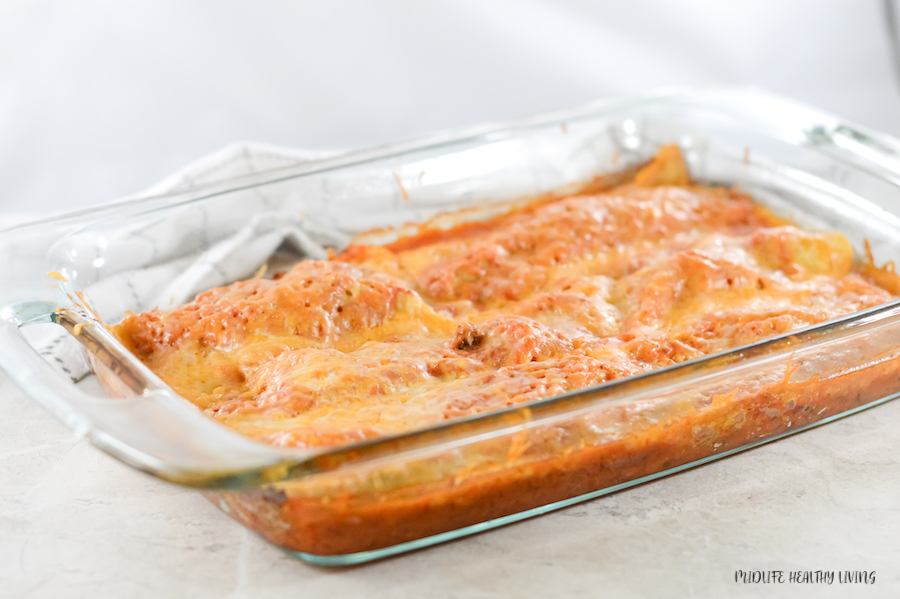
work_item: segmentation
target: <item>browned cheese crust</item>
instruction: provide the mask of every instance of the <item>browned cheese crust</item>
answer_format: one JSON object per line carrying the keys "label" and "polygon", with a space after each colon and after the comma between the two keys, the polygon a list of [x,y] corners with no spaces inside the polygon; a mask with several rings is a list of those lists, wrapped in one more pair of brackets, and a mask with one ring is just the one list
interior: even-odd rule
{"label": "browned cheese crust", "polygon": [[[854,266],[851,245],[841,233],[807,233],[771,215],[738,190],[691,186],[678,149],[667,147],[630,185],[545,200],[486,221],[443,230],[422,226],[417,234],[384,247],[353,245],[330,261],[306,261],[270,280],[254,279],[208,291],[173,311],[130,314],[113,330],[118,338],[178,393],[241,434],[273,445],[299,447],[333,446],[411,430],[615,380],[760,340],[892,300],[896,279],[871,266]],[[527,509],[657,472],[711,454],[705,431],[714,431],[718,452],[804,424],[824,405],[830,414],[880,397],[879,381],[897,375],[895,360],[834,382],[809,384],[785,407],[786,381],[760,392],[729,397],[705,410],[612,441],[479,476],[430,483],[418,491],[315,497],[286,487],[275,502],[265,493],[231,492],[216,496],[229,502],[233,516],[284,547],[309,553],[334,554],[376,549]],[[849,393],[861,376],[868,394]]]}

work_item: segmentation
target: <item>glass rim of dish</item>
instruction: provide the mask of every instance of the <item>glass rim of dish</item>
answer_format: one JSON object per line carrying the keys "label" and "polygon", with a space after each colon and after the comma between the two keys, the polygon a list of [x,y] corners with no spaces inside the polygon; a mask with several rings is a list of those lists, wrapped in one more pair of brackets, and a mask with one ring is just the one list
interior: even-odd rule
{"label": "glass rim of dish", "polygon": [[[342,445],[300,449],[276,447],[245,437],[241,438],[266,450],[275,459],[273,463],[232,473],[215,473],[208,478],[178,480],[146,468],[140,468],[173,482],[207,488],[250,488],[327,472],[349,465],[356,466],[434,446],[434,438],[454,432],[453,439],[442,438],[441,448],[519,427],[532,426],[561,414],[572,416],[580,405],[594,406],[616,394],[625,393],[624,402],[634,399],[628,391],[651,392],[675,383],[682,376],[705,369],[712,374],[727,366],[780,356],[806,344],[828,343],[830,334],[852,333],[861,327],[874,326],[892,317],[900,317],[900,298],[877,306],[744,345],[638,374],[559,394],[395,434],[383,435]],[[832,128],[847,121],[773,94],[748,87],[706,86],[667,88],[629,98],[601,99],[575,108],[441,132],[413,140],[397,142],[209,184],[182,192],[129,199],[112,204],[28,223],[0,232],[0,247],[11,234],[63,222],[95,223],[99,219],[114,219],[183,206],[241,190],[337,170],[345,169],[418,152],[437,150],[465,142],[496,141],[520,131],[599,117],[614,110],[633,108],[643,104],[679,100],[695,101],[711,95],[749,95],[793,107],[809,117],[806,122]],[[77,309],[72,325],[100,323],[85,312],[77,299],[70,295],[71,305],[56,308]],[[867,136],[900,148],[893,138],[859,128]],[[12,322],[11,306],[0,296],[4,321]],[[116,449],[99,440],[106,450],[121,458]],[[790,129],[795,133],[808,129],[795,125]],[[167,387],[169,392],[187,403],[191,403]],[[241,435],[219,424],[234,435]],[[5,359],[0,364],[9,370]]]}

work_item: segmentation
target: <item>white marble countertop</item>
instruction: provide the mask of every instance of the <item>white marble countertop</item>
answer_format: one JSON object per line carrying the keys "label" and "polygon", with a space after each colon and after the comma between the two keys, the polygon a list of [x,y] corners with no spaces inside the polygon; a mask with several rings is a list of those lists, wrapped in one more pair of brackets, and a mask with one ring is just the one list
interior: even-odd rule
{"label": "white marble countertop", "polygon": [[[680,474],[507,527],[383,561],[350,568],[322,569],[294,560],[239,526],[194,491],[175,487],[129,469],[83,440],[75,439],[63,425],[0,374],[0,594],[5,597],[277,597],[549,597],[900,597],[900,401]],[[874,585],[737,584],[734,577],[738,570],[790,570],[876,571]]]}

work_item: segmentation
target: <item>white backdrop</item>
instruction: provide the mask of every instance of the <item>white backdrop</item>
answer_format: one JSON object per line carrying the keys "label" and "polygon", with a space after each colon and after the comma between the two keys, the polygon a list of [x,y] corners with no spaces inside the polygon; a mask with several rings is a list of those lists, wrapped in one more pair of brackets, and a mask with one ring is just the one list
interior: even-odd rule
{"label": "white backdrop", "polygon": [[79,208],[138,192],[188,162],[233,141],[253,140],[304,148],[353,148],[421,135],[439,129],[569,107],[601,96],[631,94],[671,84],[751,83],[801,99],[876,128],[900,135],[900,101],[890,63],[880,0],[777,0],[588,2],[576,0],[467,0],[449,1],[355,0],[248,2],[160,0],[137,2],[5,0],[0,6],[0,216],[13,212],[46,213]]}

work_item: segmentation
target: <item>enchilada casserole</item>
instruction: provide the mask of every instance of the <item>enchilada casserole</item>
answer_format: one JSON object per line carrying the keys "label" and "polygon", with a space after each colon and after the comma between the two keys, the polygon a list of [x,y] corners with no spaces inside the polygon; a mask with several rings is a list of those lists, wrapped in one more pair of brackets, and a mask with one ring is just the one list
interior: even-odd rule
{"label": "enchilada casserole", "polygon": [[[172,388],[216,420],[243,435],[271,445],[308,448],[344,445],[538,400],[624,378],[751,343],[887,302],[900,293],[893,271],[854,261],[852,246],[842,234],[806,232],[768,212],[740,190],[693,185],[676,146],[666,146],[629,184],[543,198],[490,219],[444,228],[422,224],[414,234],[382,246],[351,245],[327,261],[302,261],[289,271],[213,289],[175,310],[130,314],[112,329],[119,340]],[[388,472],[318,485],[315,477],[279,483],[266,490],[220,493],[231,515],[284,548],[325,556],[371,550],[456,529],[644,476],[795,427],[881,396],[879,381],[897,376],[897,356],[888,356],[880,363],[841,376],[792,384],[790,367],[731,391],[710,394],[700,402],[613,407],[555,427],[543,427],[491,447],[477,445],[442,460],[425,460],[395,486]]]}

